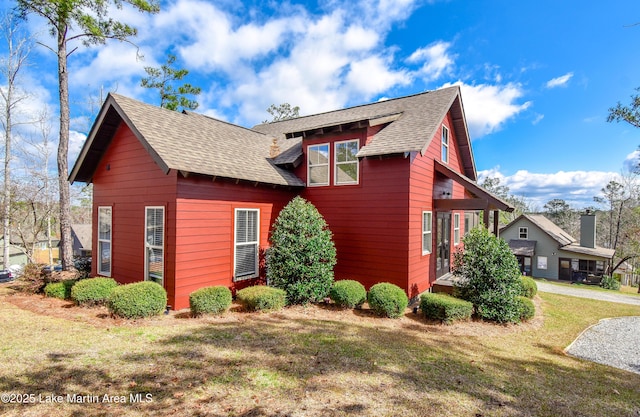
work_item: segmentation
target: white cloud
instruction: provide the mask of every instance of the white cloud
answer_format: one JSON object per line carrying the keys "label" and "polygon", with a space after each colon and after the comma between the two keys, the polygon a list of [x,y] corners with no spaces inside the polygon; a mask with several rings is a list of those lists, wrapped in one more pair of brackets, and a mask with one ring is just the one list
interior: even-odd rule
{"label": "white cloud", "polygon": [[552,79],[547,82],[546,85],[547,88],[566,87],[569,81],[573,76],[574,75],[573,71],[563,75]]}
{"label": "white cloud", "polygon": [[636,150],[629,154],[628,154],[623,163],[623,169],[628,172],[633,172],[638,171],[638,170],[640,166],[640,150]]}
{"label": "white cloud", "polygon": [[491,169],[478,172],[479,184],[487,177],[500,179],[500,185],[508,186],[510,194],[524,197],[536,207],[541,208],[549,201],[556,198],[562,199],[576,208],[582,208],[594,205],[593,197],[599,195],[601,190],[610,181],[616,179],[620,180],[620,175],[614,172],[592,171],[560,171],[553,173],[535,173],[524,170],[520,170],[511,175],[505,175],[500,172],[500,166]]}
{"label": "white cloud", "polygon": [[450,55],[449,50],[451,44],[447,42],[439,41],[423,48],[420,48],[412,53],[407,60],[408,63],[423,63],[422,67],[417,71],[417,75],[428,81],[438,80],[444,74],[449,74],[453,68],[455,55]]}
{"label": "white cloud", "polygon": [[517,103],[517,100],[521,98],[524,94],[522,86],[514,83],[510,83],[503,85],[491,85],[487,84],[471,85],[461,81],[454,83],[447,83],[442,86],[447,87],[453,85],[459,85],[464,103],[465,113],[470,132],[471,139],[476,139],[496,131],[500,129],[506,121],[514,117],[531,106],[532,102]]}

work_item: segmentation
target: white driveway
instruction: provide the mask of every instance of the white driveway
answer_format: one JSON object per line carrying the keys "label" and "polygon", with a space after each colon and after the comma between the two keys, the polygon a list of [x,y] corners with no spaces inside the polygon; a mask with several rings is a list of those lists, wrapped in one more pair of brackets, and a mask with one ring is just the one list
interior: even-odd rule
{"label": "white driveway", "polygon": [[559,294],[592,299],[607,301],[626,304],[636,305],[640,306],[640,296],[636,296],[613,291],[598,291],[570,286],[550,284],[550,283],[535,280],[539,291],[543,292]]}

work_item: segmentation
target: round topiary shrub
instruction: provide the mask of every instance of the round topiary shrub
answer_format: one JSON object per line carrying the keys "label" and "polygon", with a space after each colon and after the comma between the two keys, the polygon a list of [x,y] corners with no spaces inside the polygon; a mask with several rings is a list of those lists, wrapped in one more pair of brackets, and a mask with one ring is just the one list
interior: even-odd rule
{"label": "round topiary shrub", "polygon": [[496,237],[483,227],[471,229],[463,240],[463,250],[459,250],[455,254],[452,272],[460,279],[456,284],[456,296],[471,302],[474,306],[477,316],[484,320],[499,322],[518,322],[520,318],[519,304],[515,298],[521,294],[521,275],[517,260],[505,240]]}
{"label": "round topiary shrub", "polygon": [[253,311],[269,311],[282,309],[286,304],[286,292],[280,289],[261,285],[244,288],[236,292],[236,299],[243,305],[246,310]]}
{"label": "round topiary shrub", "polygon": [[230,306],[232,302],[232,294],[228,287],[222,286],[211,286],[207,287],[201,288],[191,293],[189,297],[190,308],[193,316],[199,316],[203,314],[219,314],[227,310]]}
{"label": "round topiary shrub", "polygon": [[531,299],[536,295],[537,291],[537,285],[535,281],[531,277],[527,276],[522,276],[520,282],[521,286],[521,290],[520,295]]}
{"label": "round topiary shrub", "polygon": [[45,296],[50,297],[62,299],[69,299],[72,293],[72,289],[76,283],[76,280],[67,280],[63,281],[48,283],[44,288],[44,292]]}
{"label": "round topiary shrub", "polygon": [[336,263],[336,252],[331,233],[324,219],[313,204],[300,197],[296,197],[282,209],[273,225],[273,231],[270,237],[271,247],[267,250],[266,259],[268,284],[273,286],[285,290],[287,294],[287,300],[289,304],[304,304],[323,300],[328,294],[334,279],[333,270]]}
{"label": "round topiary shrub", "polygon": [[408,298],[404,290],[396,285],[389,283],[378,283],[371,287],[367,296],[367,300],[370,307],[377,315],[392,318],[398,318],[403,315],[408,305]]}
{"label": "round topiary shrub", "polygon": [[439,320],[446,324],[450,324],[459,320],[469,320],[473,313],[473,306],[470,302],[456,298],[446,294],[436,293],[426,293],[420,296],[420,308],[427,319]]}
{"label": "round topiary shrub", "polygon": [[123,285],[114,288],[108,298],[107,305],[112,315],[125,318],[142,318],[160,314],[164,311],[167,301],[167,294],[164,288],[160,285],[154,282],[148,281],[134,283]]}
{"label": "round topiary shrub", "polygon": [[333,283],[332,287],[329,293],[329,296],[338,306],[346,308],[359,308],[366,301],[367,295],[366,289],[360,282],[353,280],[340,280]]}
{"label": "round topiary shrub", "polygon": [[113,289],[119,285],[113,278],[99,277],[81,280],[75,284],[71,291],[71,298],[76,304],[86,306],[102,305],[106,302]]}
{"label": "round topiary shrub", "polygon": [[534,317],[535,313],[535,306],[531,299],[524,296],[519,296],[516,298],[518,305],[520,320],[526,321]]}

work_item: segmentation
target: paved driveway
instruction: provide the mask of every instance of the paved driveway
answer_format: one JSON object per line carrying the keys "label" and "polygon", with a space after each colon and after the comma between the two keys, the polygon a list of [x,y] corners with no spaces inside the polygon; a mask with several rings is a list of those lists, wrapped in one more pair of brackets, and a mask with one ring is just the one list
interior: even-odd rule
{"label": "paved driveway", "polygon": [[592,299],[614,302],[619,303],[636,305],[640,306],[640,296],[636,296],[612,291],[611,292],[597,291],[577,287],[551,284],[545,282],[537,281],[536,282],[539,291],[543,292],[559,294]]}

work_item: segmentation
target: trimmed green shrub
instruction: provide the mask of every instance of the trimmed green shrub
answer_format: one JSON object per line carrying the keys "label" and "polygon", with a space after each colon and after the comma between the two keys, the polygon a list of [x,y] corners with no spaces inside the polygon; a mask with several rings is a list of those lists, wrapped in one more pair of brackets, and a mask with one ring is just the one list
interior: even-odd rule
{"label": "trimmed green shrub", "polygon": [[619,281],[615,278],[607,275],[604,275],[601,280],[600,283],[600,287],[607,289],[614,290],[620,290],[621,285]]}
{"label": "trimmed green shrub", "polygon": [[106,303],[107,300],[111,292],[118,284],[113,278],[99,277],[81,280],[75,285],[71,291],[71,297],[76,304],[86,306],[100,305]]}
{"label": "trimmed green shrub", "polygon": [[261,285],[244,288],[236,292],[236,299],[248,310],[253,311],[269,311],[282,309],[286,304],[286,292],[281,289]]}
{"label": "trimmed green shrub", "polygon": [[339,307],[352,308],[361,307],[366,300],[367,294],[365,287],[360,282],[353,280],[339,280],[334,283],[330,291],[329,296]]}
{"label": "trimmed green shrub", "polygon": [[528,276],[521,276],[520,282],[521,288],[520,295],[531,299],[536,295],[537,291],[537,285],[534,279]]}
{"label": "trimmed green shrub", "polygon": [[466,320],[470,319],[473,313],[473,303],[445,294],[426,293],[421,296],[420,307],[427,319],[431,319],[440,320],[447,324],[460,320]]}
{"label": "trimmed green shrub", "polygon": [[370,307],[377,315],[392,318],[398,318],[403,315],[408,305],[408,298],[404,290],[396,285],[389,283],[378,283],[371,287],[367,296],[367,300]]}
{"label": "trimmed green shrub", "polygon": [[108,298],[107,305],[111,314],[125,318],[142,318],[160,314],[164,311],[167,301],[167,294],[164,288],[160,285],[151,281],[143,281],[119,286],[114,288]]}
{"label": "trimmed green shrub", "polygon": [[201,288],[191,293],[189,297],[190,308],[193,316],[198,316],[204,314],[219,314],[227,310],[230,306],[232,302],[232,294],[228,287],[222,286],[211,286],[202,288]]}
{"label": "trimmed green shrub", "polygon": [[286,291],[288,304],[302,304],[321,301],[328,295],[334,279],[333,270],[336,263],[336,252],[331,233],[324,219],[313,204],[300,197],[295,197],[282,209],[273,225],[273,231],[270,238],[271,245],[266,254],[267,278],[268,284]]}
{"label": "trimmed green shrub", "polygon": [[515,299],[521,292],[520,270],[516,259],[505,240],[496,237],[483,227],[471,229],[464,239],[463,250],[458,250],[455,254],[452,272],[461,279],[456,284],[456,294],[461,298],[473,303],[477,316],[485,320],[500,322],[520,322],[519,302]]}
{"label": "trimmed green shrub", "polygon": [[535,313],[535,306],[532,300],[524,296],[518,296],[517,301],[519,306],[520,318],[522,321],[526,321],[534,317]]}
{"label": "trimmed green shrub", "polygon": [[46,284],[44,288],[44,292],[45,296],[50,297],[62,299],[69,299],[72,293],[72,289],[76,283],[76,280],[66,280],[64,281],[54,282]]}

